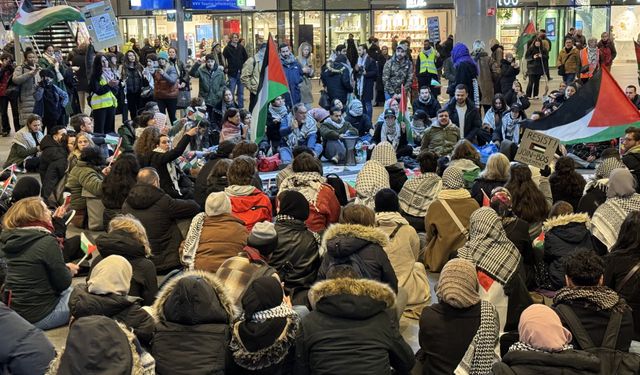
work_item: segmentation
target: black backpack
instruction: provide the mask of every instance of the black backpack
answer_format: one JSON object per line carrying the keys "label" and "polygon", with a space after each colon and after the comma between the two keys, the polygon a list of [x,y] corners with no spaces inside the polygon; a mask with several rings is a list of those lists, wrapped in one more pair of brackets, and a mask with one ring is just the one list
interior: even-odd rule
{"label": "black backpack", "polygon": [[640,370],[640,356],[632,353],[616,350],[616,345],[621,325],[622,317],[622,313],[618,312],[612,312],[601,344],[597,347],[592,341],[590,336],[570,306],[559,304],[557,307],[557,311],[569,327],[571,332],[578,343],[583,350],[599,358],[601,367],[600,374],[606,375],[613,374],[619,375],[634,374],[638,374]]}
{"label": "black backpack", "polygon": [[326,183],[333,187],[336,196],[341,206],[345,206],[349,202],[347,192],[344,181],[335,173],[331,173],[326,175]]}

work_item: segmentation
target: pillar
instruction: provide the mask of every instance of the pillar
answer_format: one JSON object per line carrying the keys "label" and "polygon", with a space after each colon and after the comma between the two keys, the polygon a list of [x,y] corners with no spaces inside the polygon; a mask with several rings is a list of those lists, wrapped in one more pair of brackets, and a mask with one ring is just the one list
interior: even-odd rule
{"label": "pillar", "polygon": [[176,31],[178,54],[178,58],[184,62],[186,62],[186,59],[189,57],[188,52],[187,42],[185,38],[184,23],[184,9],[182,0],[175,0],[176,10]]}
{"label": "pillar", "polygon": [[455,18],[456,16],[454,41],[466,44],[471,51],[473,41],[478,40],[483,40],[488,47],[490,40],[496,38],[497,20],[496,16],[488,16],[487,11],[491,8],[497,8],[497,0],[454,0],[455,4]]}

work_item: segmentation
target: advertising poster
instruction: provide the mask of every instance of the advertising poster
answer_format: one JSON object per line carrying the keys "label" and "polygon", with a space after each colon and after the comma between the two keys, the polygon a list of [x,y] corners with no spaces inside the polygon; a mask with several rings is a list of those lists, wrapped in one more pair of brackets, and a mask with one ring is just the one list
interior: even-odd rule
{"label": "advertising poster", "polygon": [[97,3],[93,3],[81,9],[83,15],[85,19],[87,29],[92,39],[93,44],[96,51],[106,49],[111,46],[124,44],[111,4],[103,2]]}
{"label": "advertising poster", "polygon": [[437,17],[430,17],[427,19],[428,31],[428,36],[430,41],[434,44],[440,41],[440,40],[439,17],[435,16]]}
{"label": "advertising poster", "polygon": [[546,18],[545,21],[545,25],[546,35],[549,40],[554,41],[555,41],[557,36],[556,23],[556,18]]}

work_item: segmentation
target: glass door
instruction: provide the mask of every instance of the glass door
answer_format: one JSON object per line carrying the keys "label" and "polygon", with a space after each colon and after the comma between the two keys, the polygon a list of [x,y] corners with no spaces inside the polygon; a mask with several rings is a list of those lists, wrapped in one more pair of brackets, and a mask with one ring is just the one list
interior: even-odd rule
{"label": "glass door", "polygon": [[345,11],[341,12],[329,12],[326,16],[328,29],[327,36],[327,44],[328,48],[325,52],[327,57],[339,44],[345,44],[350,34],[353,34],[356,45],[358,44],[365,43],[370,34],[370,12],[366,11],[348,12]]}

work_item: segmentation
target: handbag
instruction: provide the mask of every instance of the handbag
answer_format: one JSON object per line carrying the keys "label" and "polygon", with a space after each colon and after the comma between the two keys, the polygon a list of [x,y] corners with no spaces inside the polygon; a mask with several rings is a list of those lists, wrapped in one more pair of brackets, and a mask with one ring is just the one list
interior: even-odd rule
{"label": "handbag", "polygon": [[18,85],[13,84],[11,80],[5,92],[5,96],[11,101],[14,101],[18,99],[20,94],[20,86]]}
{"label": "handbag", "polygon": [[325,89],[321,89],[320,92],[320,96],[318,104],[321,107],[325,109],[329,109],[331,107],[330,104],[330,99],[328,94],[326,90]]}
{"label": "handbag", "polygon": [[190,90],[181,90],[178,92],[177,103],[177,107],[178,109],[182,109],[186,108],[190,106],[191,98],[191,94]]}
{"label": "handbag", "polygon": [[102,231],[104,226],[103,225],[103,216],[105,208],[100,197],[98,197],[83,188],[81,196],[86,199],[86,206],[87,224],[89,230],[98,231]]}
{"label": "handbag", "polygon": [[558,69],[558,75],[560,76],[564,76],[565,74],[565,68],[564,64],[560,65],[559,65],[557,69]]}

